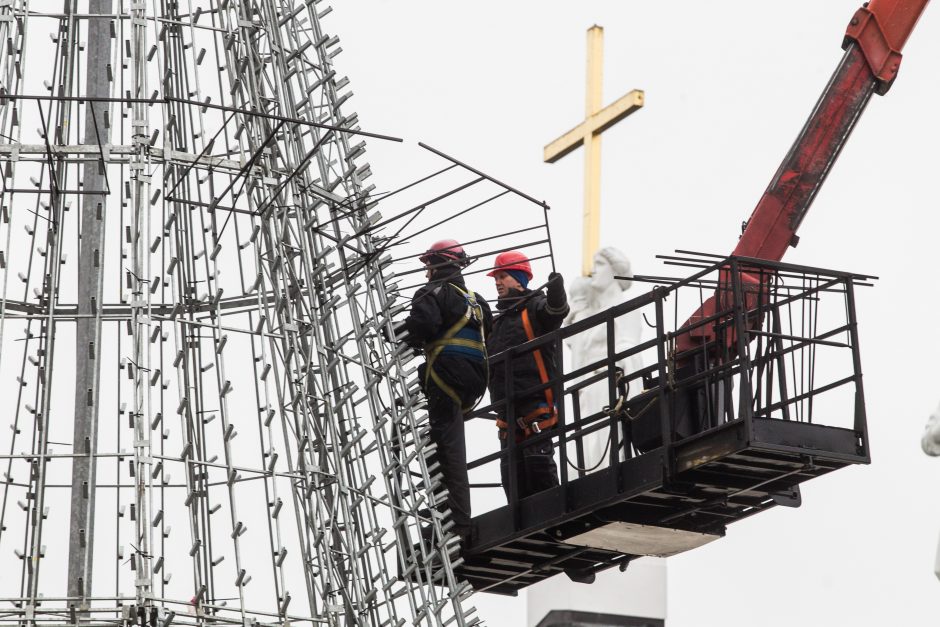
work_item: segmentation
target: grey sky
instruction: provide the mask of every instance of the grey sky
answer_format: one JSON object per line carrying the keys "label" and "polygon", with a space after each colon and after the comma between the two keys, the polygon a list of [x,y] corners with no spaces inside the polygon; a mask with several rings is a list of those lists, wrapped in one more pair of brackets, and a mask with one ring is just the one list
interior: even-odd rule
{"label": "grey sky", "polygon": [[[351,102],[364,128],[431,143],[551,203],[553,232],[567,234],[555,251],[562,271],[570,277],[578,270],[582,159],[578,152],[551,166],[541,163],[541,146],[582,120],[584,104],[584,31],[595,22],[605,27],[605,105],[632,88],[646,89],[647,107],[604,135],[602,242],[627,250],[638,274],[664,271],[653,255],[683,248],[720,253],[731,252],[737,235],[840,58],[842,33],[858,4],[847,0],[768,2],[478,2],[472,3],[359,0],[338,5],[324,26],[341,37],[345,52],[337,60],[340,72],[350,75],[356,96]],[[786,257],[791,261],[876,274],[882,280],[859,295],[862,351],[874,464],[846,470],[806,485],[802,509],[777,509],[731,527],[725,540],[669,560],[668,623],[671,627],[830,625],[934,624],[940,584],[931,571],[940,522],[940,463],[920,453],[919,434],[938,397],[937,336],[929,330],[936,319],[935,244],[937,237],[938,120],[940,23],[937,7],[929,7],[907,47],[899,78],[888,96],[874,98],[801,229],[801,244]],[[386,146],[371,142],[369,154],[378,187],[389,189],[412,174]],[[484,616],[491,625],[502,625],[498,616]]]}

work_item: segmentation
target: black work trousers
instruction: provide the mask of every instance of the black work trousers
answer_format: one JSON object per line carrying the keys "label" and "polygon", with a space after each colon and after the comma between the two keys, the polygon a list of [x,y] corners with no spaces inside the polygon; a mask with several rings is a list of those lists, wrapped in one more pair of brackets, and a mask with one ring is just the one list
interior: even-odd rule
{"label": "black work trousers", "polygon": [[[547,440],[536,445],[525,446],[525,441],[516,442],[516,457],[513,470],[517,493],[519,499],[558,485],[557,467],[553,455],[553,445],[551,440]],[[510,497],[509,493],[510,467],[507,453],[501,460],[500,469],[503,488],[508,502]],[[501,440],[501,446],[504,452],[508,447],[508,438]]]}
{"label": "black work trousers", "polygon": [[451,510],[455,533],[465,536],[469,534],[470,529],[471,509],[463,414],[461,407],[431,381],[426,392],[430,426],[430,439],[436,446],[435,460],[439,463],[444,483],[448,490],[447,505]]}

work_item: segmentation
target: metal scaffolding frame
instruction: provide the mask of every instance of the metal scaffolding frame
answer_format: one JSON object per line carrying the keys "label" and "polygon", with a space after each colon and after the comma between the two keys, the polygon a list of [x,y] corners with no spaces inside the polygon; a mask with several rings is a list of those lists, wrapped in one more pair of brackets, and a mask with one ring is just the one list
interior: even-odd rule
{"label": "metal scaffolding frame", "polygon": [[[453,575],[461,560],[442,505],[446,500],[415,381],[412,351],[383,342],[381,332],[406,305],[390,271],[392,239],[374,236],[381,222],[364,154],[364,138],[394,139],[360,130],[356,115],[341,111],[352,92],[334,67],[339,42],[320,28],[329,8],[311,0],[0,0],[0,384],[10,424],[0,437],[0,623],[168,626],[174,624],[474,625],[480,620],[462,605],[473,589]],[[430,527],[430,541],[423,540],[419,526]]]}

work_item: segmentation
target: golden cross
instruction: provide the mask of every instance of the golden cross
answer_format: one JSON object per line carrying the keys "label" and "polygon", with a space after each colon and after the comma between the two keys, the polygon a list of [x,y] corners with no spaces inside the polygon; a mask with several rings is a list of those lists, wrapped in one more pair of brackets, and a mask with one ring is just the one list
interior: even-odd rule
{"label": "golden cross", "polygon": [[593,266],[593,257],[599,248],[600,232],[600,203],[601,133],[643,106],[645,93],[641,90],[633,90],[602,110],[602,91],[603,28],[594,24],[587,32],[588,53],[587,62],[586,116],[583,122],[546,146],[544,150],[544,161],[552,164],[583,144],[585,148],[583,234],[582,275],[589,276]]}

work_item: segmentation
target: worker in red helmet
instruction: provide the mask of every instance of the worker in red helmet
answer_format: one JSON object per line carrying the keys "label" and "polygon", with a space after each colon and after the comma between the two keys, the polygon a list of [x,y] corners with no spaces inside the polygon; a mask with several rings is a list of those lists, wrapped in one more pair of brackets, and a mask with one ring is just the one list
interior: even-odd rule
{"label": "worker in red helmet", "polygon": [[417,291],[413,298],[409,316],[395,329],[399,338],[415,349],[423,350],[427,359],[418,372],[427,401],[430,425],[430,439],[436,446],[436,456],[448,492],[447,503],[454,525],[453,530],[465,544],[470,534],[470,497],[464,429],[464,413],[471,410],[486,390],[487,372],[485,339],[492,326],[492,315],[486,300],[466,287],[462,271],[469,261],[462,246],[456,240],[442,240],[433,244],[420,258],[426,269],[428,282]]}
{"label": "worker in red helmet", "polygon": [[[504,456],[501,461],[501,478],[508,500],[510,472],[514,473],[518,497],[522,498],[558,484],[557,469],[554,459],[552,442],[548,440],[529,446],[524,445],[527,438],[552,428],[557,424],[557,408],[552,387],[536,388],[553,380],[557,373],[554,344],[544,344],[535,351],[514,355],[508,369],[506,359],[491,359],[489,385],[490,399],[497,407],[499,433],[503,448],[508,447],[508,437],[513,437],[520,446],[514,468],[510,471],[508,457]],[[508,251],[497,255],[493,269],[488,275],[494,278],[499,298],[497,305],[498,314],[486,342],[488,353],[491,357],[559,328],[569,310],[563,277],[555,271],[549,275],[545,291],[528,289],[533,276],[529,258],[521,251]],[[512,377],[512,399],[506,399],[507,377]],[[512,415],[507,418],[507,410],[512,407]]]}

